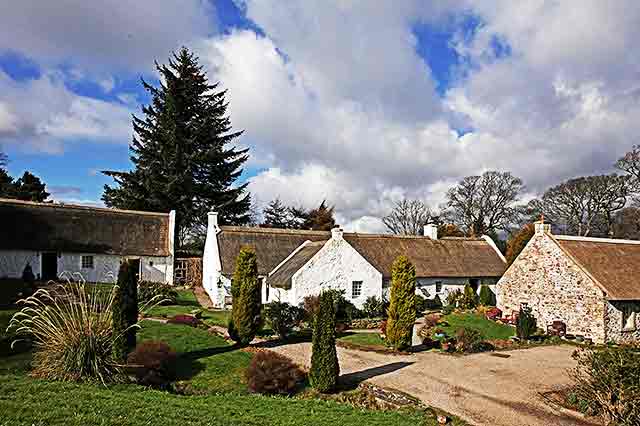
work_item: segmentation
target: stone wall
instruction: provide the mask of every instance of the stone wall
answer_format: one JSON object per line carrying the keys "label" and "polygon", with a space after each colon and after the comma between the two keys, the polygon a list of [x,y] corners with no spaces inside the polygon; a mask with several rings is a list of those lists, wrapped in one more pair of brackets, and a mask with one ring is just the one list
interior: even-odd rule
{"label": "stone wall", "polygon": [[[611,342],[623,343],[640,342],[640,302],[614,302],[607,302],[606,322],[606,341]],[[623,319],[623,309],[629,309],[635,313],[635,327],[629,328],[624,328]]]}
{"label": "stone wall", "polygon": [[555,320],[563,321],[567,326],[567,333],[585,336],[600,344],[605,341],[605,301],[603,293],[592,281],[571,259],[566,256],[552,237],[545,233],[540,232],[535,234],[529,243],[497,284],[497,305],[506,314],[519,310],[522,303],[527,303],[538,320],[538,326],[544,329]]}

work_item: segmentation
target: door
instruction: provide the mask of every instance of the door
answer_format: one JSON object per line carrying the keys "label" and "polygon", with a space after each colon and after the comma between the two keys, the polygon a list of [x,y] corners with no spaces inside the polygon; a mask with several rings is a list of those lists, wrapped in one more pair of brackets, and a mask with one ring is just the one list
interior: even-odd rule
{"label": "door", "polygon": [[57,278],[57,253],[53,252],[43,252],[41,255],[41,269],[42,275],[41,277],[43,281],[56,280]]}

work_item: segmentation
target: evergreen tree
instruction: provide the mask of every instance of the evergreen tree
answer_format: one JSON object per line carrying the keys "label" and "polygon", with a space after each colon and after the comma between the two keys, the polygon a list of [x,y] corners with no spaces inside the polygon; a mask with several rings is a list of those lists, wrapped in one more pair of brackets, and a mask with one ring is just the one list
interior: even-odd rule
{"label": "evergreen tree", "polygon": [[321,231],[328,231],[335,227],[334,210],[334,206],[328,207],[326,204],[326,200],[323,200],[318,208],[312,210],[306,213],[305,221],[302,228],[307,229]]}
{"label": "evergreen tree", "polygon": [[14,198],[15,188],[13,178],[9,175],[5,169],[0,168],[0,198]]}
{"label": "evergreen tree", "polygon": [[477,306],[478,302],[478,296],[472,286],[468,282],[464,288],[462,295],[459,301],[459,307],[462,309],[473,309]]}
{"label": "evergreen tree", "polygon": [[495,294],[493,292],[487,285],[482,285],[480,289],[479,300],[480,305],[487,306],[495,306],[496,304]]}
{"label": "evergreen tree", "polygon": [[335,389],[339,375],[339,365],[335,343],[335,322],[334,295],[330,292],[323,292],[320,296],[319,307],[314,319],[313,327],[311,368],[309,374],[309,381],[312,387],[321,392],[329,392]]}
{"label": "evergreen tree", "polygon": [[276,199],[270,202],[264,211],[264,220],[263,227],[280,228],[290,228],[294,227],[293,225],[291,209],[282,203],[277,197]]}
{"label": "evergreen tree", "polygon": [[232,339],[243,346],[249,344],[253,339],[262,326],[261,311],[261,290],[257,270],[257,260],[255,252],[251,249],[247,248],[242,248],[236,260],[236,268],[234,272],[232,284],[232,310],[229,328],[229,334]]}
{"label": "evergreen tree", "polygon": [[25,171],[22,177],[16,180],[14,184],[14,192],[13,196],[17,199],[26,201],[43,202],[51,195],[46,190],[46,185],[36,176],[27,171]]}
{"label": "evergreen tree", "polygon": [[416,319],[415,274],[415,268],[405,256],[399,256],[394,262],[392,269],[392,281],[386,333],[387,340],[395,349],[400,350],[407,348],[411,345],[413,327]]}
{"label": "evergreen tree", "polygon": [[112,321],[113,334],[116,338],[113,348],[113,354],[115,359],[120,362],[124,362],[128,354],[135,348],[136,342],[136,325],[138,321],[137,278],[137,271],[134,267],[134,264],[126,260],[121,263],[118,275],[116,293],[113,304]]}
{"label": "evergreen tree", "polygon": [[177,210],[176,227],[179,243],[183,244],[191,233],[202,232],[207,210],[216,209],[220,214],[220,221],[224,224],[247,224],[250,219],[250,196],[246,190],[247,184],[233,186],[242,172],[242,166],[248,158],[247,149],[239,149],[231,145],[243,132],[233,132],[227,112],[226,91],[216,90],[219,84],[210,84],[197,58],[187,48],[183,48],[170,58],[167,65],[156,65],[161,82],[158,88],[142,80],[143,87],[150,93],[153,102],[142,109],[144,117],[133,116],[134,135],[130,148],[134,169],[128,172],[108,171],[102,172],[115,180],[117,187],[105,186],[102,198],[106,205],[120,208],[167,212],[173,209]]}

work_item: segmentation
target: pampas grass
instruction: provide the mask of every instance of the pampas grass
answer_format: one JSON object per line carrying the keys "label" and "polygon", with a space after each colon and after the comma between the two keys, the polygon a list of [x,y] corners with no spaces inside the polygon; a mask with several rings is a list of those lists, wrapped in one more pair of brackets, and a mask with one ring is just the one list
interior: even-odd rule
{"label": "pampas grass", "polygon": [[74,282],[68,280],[66,284],[56,285],[50,289],[39,289],[31,296],[18,302],[25,306],[12,317],[8,330],[14,331],[18,337],[29,339],[33,343],[34,349],[32,375],[41,378],[70,381],[98,381],[105,383],[121,380],[121,367],[113,360],[112,349],[113,342],[122,336],[114,336],[112,332],[112,309],[116,287],[106,291],[90,291],[84,281]]}

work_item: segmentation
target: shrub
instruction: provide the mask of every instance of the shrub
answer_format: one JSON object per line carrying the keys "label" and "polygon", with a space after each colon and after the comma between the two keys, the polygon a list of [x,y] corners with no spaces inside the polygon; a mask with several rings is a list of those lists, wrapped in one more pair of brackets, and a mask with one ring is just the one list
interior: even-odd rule
{"label": "shrub", "polygon": [[486,318],[490,320],[495,321],[502,316],[502,312],[499,308],[495,307],[491,307],[493,308],[488,309],[485,314]]}
{"label": "shrub", "polygon": [[387,325],[387,321],[385,318],[380,324],[380,329],[381,335],[385,337],[386,338]]}
{"label": "shrub", "polygon": [[442,307],[442,312],[445,316],[446,315],[452,314],[455,309],[455,306],[453,305],[446,305]]}
{"label": "shrub", "polygon": [[386,302],[383,298],[379,298],[376,296],[370,296],[364,301],[362,312],[369,318],[376,318],[381,317],[385,314],[386,306]]}
{"label": "shrub", "polygon": [[236,260],[236,267],[233,278],[232,285],[232,293],[233,301],[229,332],[230,337],[238,343],[242,345],[248,345],[253,339],[262,326],[261,313],[261,291],[258,279],[256,254],[252,249],[246,248],[242,248]]}
{"label": "shrub", "polygon": [[416,293],[415,297],[416,315],[418,316],[422,314],[427,308],[428,303],[428,299]]}
{"label": "shrub", "polygon": [[629,426],[640,424],[640,348],[636,346],[622,346],[620,347],[590,348],[576,350],[573,356],[578,364],[571,374],[575,382],[574,394],[588,414],[604,416],[605,424],[612,424]]}
{"label": "shrub", "polygon": [[245,373],[249,390],[252,392],[264,394],[292,394],[295,390],[298,384],[303,380],[305,375],[303,371],[287,357],[271,351],[260,351],[255,354],[252,359],[250,364]]}
{"label": "shrub", "polygon": [[292,330],[302,320],[304,313],[302,309],[284,302],[274,301],[265,306],[264,314],[267,322],[280,338],[285,338]]}
{"label": "shrub", "polygon": [[386,335],[387,341],[397,350],[401,350],[411,345],[413,327],[416,317],[415,294],[415,268],[405,256],[399,256],[395,261],[392,268],[392,279],[390,304],[388,311],[388,315]]}
{"label": "shrub", "polygon": [[32,269],[31,264],[27,263],[24,268],[21,276],[24,283],[24,288],[22,293],[22,297],[25,298],[31,296],[35,291],[35,276]]}
{"label": "shrub", "polygon": [[136,279],[137,271],[134,264],[125,259],[120,266],[113,305],[113,326],[114,344],[113,349],[115,358],[121,362],[125,361],[128,353],[135,348],[136,342],[136,336],[138,316],[137,285]]}
{"label": "shrub", "polygon": [[537,323],[536,319],[533,315],[530,307],[523,305],[520,309],[516,323],[516,331],[517,337],[523,340],[528,340],[536,331],[537,327]]}
{"label": "shrub", "polygon": [[138,301],[142,304],[175,304],[178,296],[177,292],[173,286],[166,283],[149,281],[138,281]]}
{"label": "shrub", "polygon": [[305,320],[312,323],[316,314],[319,309],[319,303],[320,299],[318,294],[304,297],[300,307],[304,310],[305,314]]}
{"label": "shrub", "polygon": [[323,292],[320,296],[320,306],[314,320],[314,324],[312,342],[312,348],[311,367],[309,375],[309,381],[312,387],[323,393],[332,391],[335,388],[339,374],[339,366],[335,342],[335,316],[333,295],[329,292]]}
{"label": "shrub", "polygon": [[481,333],[477,330],[472,328],[461,328],[456,331],[456,350],[460,352],[479,352],[483,350],[483,341]]}
{"label": "shrub", "polygon": [[157,341],[145,341],[137,346],[134,351],[129,354],[127,358],[128,367],[132,367],[138,384],[155,387],[164,387],[176,378],[176,367],[177,355],[166,343]]}
{"label": "shrub", "polygon": [[478,302],[478,298],[476,293],[469,283],[467,283],[464,288],[464,290],[458,302],[458,306],[462,309],[468,310],[473,309],[477,306]]}
{"label": "shrub", "polygon": [[112,310],[115,294],[115,289],[109,292],[89,292],[83,283],[69,283],[50,290],[40,289],[24,301],[25,307],[14,315],[10,321],[9,332],[14,332],[17,338],[27,338],[32,341],[34,349],[32,365],[32,374],[38,377],[56,380],[113,382],[119,378],[120,369],[113,357]]}
{"label": "shrub", "polygon": [[462,292],[458,289],[455,290],[450,292],[449,292],[445,300],[447,306],[457,307],[459,302],[462,297]]}
{"label": "shrub", "polygon": [[28,284],[21,279],[0,279],[0,306],[10,306],[15,304],[19,300],[31,296],[35,290],[35,287]]}
{"label": "shrub", "polygon": [[196,317],[192,315],[182,314],[178,314],[169,319],[167,322],[171,324],[179,324],[186,325],[197,328],[203,322]]}
{"label": "shrub", "polygon": [[485,306],[495,306],[496,302],[495,295],[491,289],[486,285],[482,285],[480,289],[479,300],[480,305]]}
{"label": "shrub", "polygon": [[425,303],[423,309],[423,311],[428,310],[438,310],[442,308],[443,306],[442,302],[439,296],[437,295],[432,299],[425,299]]}

